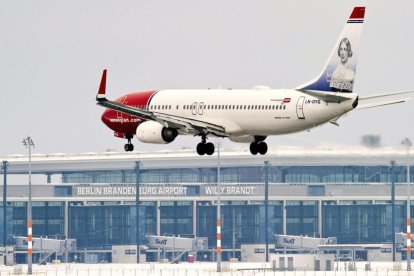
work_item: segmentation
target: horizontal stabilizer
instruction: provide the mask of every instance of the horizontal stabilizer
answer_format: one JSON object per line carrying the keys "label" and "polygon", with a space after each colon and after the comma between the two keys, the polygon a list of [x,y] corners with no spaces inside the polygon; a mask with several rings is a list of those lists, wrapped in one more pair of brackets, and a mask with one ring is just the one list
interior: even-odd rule
{"label": "horizontal stabilizer", "polygon": [[332,92],[334,93],[328,93],[312,90],[297,89],[297,91],[313,96],[326,102],[340,102],[348,100],[353,99],[352,95],[354,95],[355,94],[347,93],[338,93]]}

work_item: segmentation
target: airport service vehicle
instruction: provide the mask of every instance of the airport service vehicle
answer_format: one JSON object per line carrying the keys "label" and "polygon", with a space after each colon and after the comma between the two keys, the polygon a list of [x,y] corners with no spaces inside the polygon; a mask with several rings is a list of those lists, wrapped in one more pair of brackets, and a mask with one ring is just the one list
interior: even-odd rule
{"label": "airport service vehicle", "polygon": [[202,155],[212,155],[215,150],[214,144],[207,141],[208,137],[218,137],[229,138],[232,142],[250,143],[250,154],[266,154],[268,147],[265,141],[267,136],[292,133],[310,129],[329,122],[337,125],[338,118],[353,110],[401,103],[411,99],[402,99],[359,105],[361,101],[371,99],[414,92],[410,91],[396,92],[370,96],[358,96],[354,91],[354,84],[361,34],[365,11],[365,7],[355,7],[352,12],[326,64],[318,77],[294,89],[271,89],[265,86],[257,86],[250,90],[230,89],[159,90],[139,92],[124,95],[113,101],[106,99],[106,87],[107,69],[103,72],[97,97],[97,104],[107,108],[101,119],[114,132],[116,137],[124,138],[128,140],[124,151],[131,151],[135,148],[131,142],[134,134],[140,142],[166,144],[173,142],[178,135],[186,135],[201,136],[201,141],[197,146],[197,154]]}

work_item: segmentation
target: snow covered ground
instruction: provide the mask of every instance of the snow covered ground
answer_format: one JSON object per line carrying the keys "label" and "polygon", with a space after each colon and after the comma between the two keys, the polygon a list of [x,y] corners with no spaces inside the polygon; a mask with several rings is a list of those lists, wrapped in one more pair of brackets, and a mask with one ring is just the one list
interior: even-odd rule
{"label": "snow covered ground", "polygon": [[[405,270],[406,263],[404,262],[398,264],[394,267],[392,263],[380,262],[382,263],[371,263],[371,271],[365,271],[365,266],[366,262],[357,262],[357,271],[345,271],[344,269],[347,263],[339,263],[339,271],[271,271],[271,263],[234,263],[222,262],[222,273],[215,272],[217,267],[216,263],[206,262],[197,262],[195,263],[165,264],[158,263],[138,264],[59,264],[50,264],[43,266],[33,265],[33,275],[52,276],[153,276],[216,276],[220,275],[237,276],[269,276],[273,275],[294,276],[343,276],[378,276],[376,275],[397,276],[414,275],[414,271],[410,273]],[[12,275],[20,269],[25,276],[27,272],[27,265],[18,265],[14,267],[0,266],[0,276],[7,276]]]}

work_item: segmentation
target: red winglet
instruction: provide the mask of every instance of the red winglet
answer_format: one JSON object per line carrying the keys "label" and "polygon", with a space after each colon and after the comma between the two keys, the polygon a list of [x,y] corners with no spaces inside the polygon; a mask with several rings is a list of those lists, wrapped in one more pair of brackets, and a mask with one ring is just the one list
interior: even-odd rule
{"label": "red winglet", "polygon": [[106,83],[107,69],[104,69],[103,72],[101,80],[100,85],[98,92],[99,95],[105,95],[106,91]]}
{"label": "red winglet", "polygon": [[352,12],[349,19],[363,19],[364,17],[365,11],[365,7],[355,7]]}

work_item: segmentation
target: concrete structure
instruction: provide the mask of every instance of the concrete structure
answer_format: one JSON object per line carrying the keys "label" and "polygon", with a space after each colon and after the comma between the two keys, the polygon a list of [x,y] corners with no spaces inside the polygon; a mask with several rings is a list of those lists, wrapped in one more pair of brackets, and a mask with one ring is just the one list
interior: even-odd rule
{"label": "concrete structure", "polygon": [[[134,245],[119,245],[115,246],[112,246],[112,263],[128,263],[130,264],[137,263],[137,247]],[[142,264],[146,262],[146,247],[142,246],[140,249],[139,263]]]}
{"label": "concrete structure", "polygon": [[334,266],[335,254],[274,254],[270,256],[270,260],[275,266],[279,270],[286,270],[290,271],[297,270],[330,271],[334,270]]}

